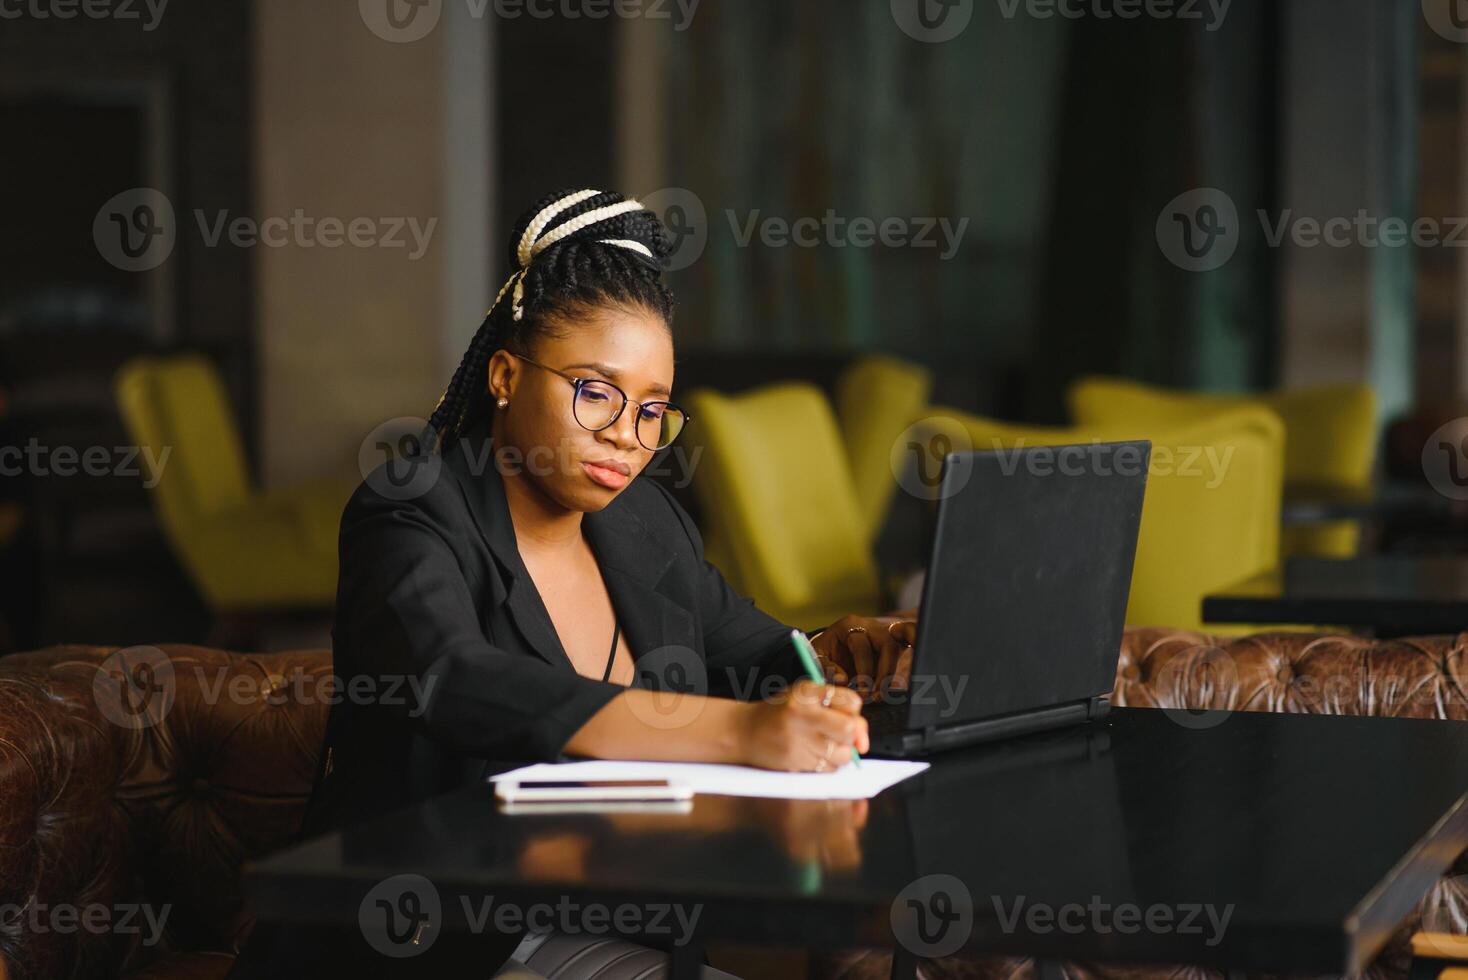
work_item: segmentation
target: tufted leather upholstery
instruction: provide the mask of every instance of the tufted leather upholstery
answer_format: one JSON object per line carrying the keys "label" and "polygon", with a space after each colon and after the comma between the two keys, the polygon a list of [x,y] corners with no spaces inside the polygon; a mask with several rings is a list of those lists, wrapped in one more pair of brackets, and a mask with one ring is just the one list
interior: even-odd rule
{"label": "tufted leather upholstery", "polygon": [[1131,706],[1468,720],[1468,634],[1388,641],[1351,636],[1290,633],[1269,633],[1223,641],[1197,633],[1158,630],[1129,630],[1119,661],[1113,704]]}
{"label": "tufted leather upholstery", "polygon": [[[167,645],[154,648],[59,647],[0,659],[0,909],[35,903],[108,907],[135,902],[172,908],[160,943],[144,945],[139,934],[106,930],[59,933],[0,927],[0,980],[56,980],[123,976],[131,980],[222,979],[253,922],[240,894],[239,864],[287,844],[296,831],[316,769],[328,707],[329,651],[240,656],[193,646]],[[1177,631],[1129,630],[1123,645],[1114,700],[1125,705],[1468,719],[1468,635],[1389,641],[1293,633],[1223,640]],[[1374,976],[1399,978],[1405,971],[1405,935],[1422,925],[1468,935],[1468,861],[1460,859],[1373,968]],[[137,727],[113,722],[115,698],[125,672],[141,683],[144,668],[164,660],[173,674],[173,702]],[[1029,960],[953,959],[923,965],[929,977],[1001,977],[1035,974]],[[855,953],[819,960],[822,971],[847,978],[886,976],[886,955]],[[1067,963],[1066,972],[1078,980],[1121,980],[1207,973],[1190,968],[1134,970]]]}
{"label": "tufted leather upholstery", "polygon": [[[144,944],[142,932],[0,930],[0,960],[7,961],[11,979],[223,977],[253,922],[243,904],[238,872],[242,861],[278,849],[295,834],[313,780],[328,708],[314,681],[330,673],[330,654],[322,651],[244,657],[193,646],[166,646],[118,651],[95,647],[60,647],[0,660],[0,907],[25,906],[31,896],[48,907],[135,904],[170,908],[160,943]],[[153,726],[124,727],[109,720],[95,691],[154,656],[161,650],[174,670],[173,702]],[[284,681],[310,693],[309,699],[272,695]]]}

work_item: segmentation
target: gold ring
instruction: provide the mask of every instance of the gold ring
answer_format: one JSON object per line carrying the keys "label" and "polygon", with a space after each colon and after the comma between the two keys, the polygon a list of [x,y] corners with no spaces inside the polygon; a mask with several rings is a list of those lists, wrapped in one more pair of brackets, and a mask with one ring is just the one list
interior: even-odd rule
{"label": "gold ring", "polygon": [[846,630],[846,636],[859,632],[863,633],[867,633],[868,631],[865,627],[859,626],[851,627]]}

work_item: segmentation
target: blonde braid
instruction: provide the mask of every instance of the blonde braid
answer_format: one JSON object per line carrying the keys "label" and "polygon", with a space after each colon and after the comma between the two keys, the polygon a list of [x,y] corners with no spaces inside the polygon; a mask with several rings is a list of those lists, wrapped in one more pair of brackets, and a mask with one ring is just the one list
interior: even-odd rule
{"label": "blonde braid", "polygon": [[603,192],[592,189],[583,189],[562,198],[543,208],[531,219],[517,245],[518,264],[521,269],[528,267],[535,254],[532,248],[544,229],[556,215],[582,201],[598,195]]}

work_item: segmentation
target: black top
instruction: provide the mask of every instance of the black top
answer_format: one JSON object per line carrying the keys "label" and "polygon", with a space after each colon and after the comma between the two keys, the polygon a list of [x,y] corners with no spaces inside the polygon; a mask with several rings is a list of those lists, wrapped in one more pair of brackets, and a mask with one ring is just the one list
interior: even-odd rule
{"label": "black top", "polygon": [[602,681],[608,681],[612,671],[616,655],[619,636],[620,624],[615,623],[614,619],[614,630],[609,654]]}
{"label": "black top", "polygon": [[[437,457],[416,457],[380,467],[357,488],[343,513],[339,543],[340,572],[333,632],[334,668],[344,692],[330,712],[322,761],[302,832],[311,836],[481,781],[493,763],[557,760],[570,737],[624,687],[577,673],[518,552],[502,481],[482,425]],[[657,688],[663,674],[682,688],[729,696],[760,692],[772,676],[787,682],[802,675],[786,627],[738,594],[704,557],[701,538],[691,519],[664,488],[648,478],[637,478],[600,512],[584,514],[583,526],[633,655],[639,686]],[[354,682],[382,696],[351,697]]]}

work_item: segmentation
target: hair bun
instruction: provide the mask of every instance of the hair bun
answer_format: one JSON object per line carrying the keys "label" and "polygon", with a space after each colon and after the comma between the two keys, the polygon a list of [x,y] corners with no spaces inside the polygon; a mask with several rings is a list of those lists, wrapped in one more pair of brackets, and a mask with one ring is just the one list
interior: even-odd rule
{"label": "hair bun", "polygon": [[651,268],[662,270],[671,251],[671,240],[657,215],[636,201],[618,193],[591,189],[568,189],[546,196],[520,216],[510,237],[508,258],[513,269],[525,269],[538,255],[551,249],[593,243],[622,248]]}

